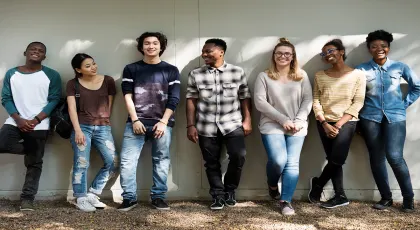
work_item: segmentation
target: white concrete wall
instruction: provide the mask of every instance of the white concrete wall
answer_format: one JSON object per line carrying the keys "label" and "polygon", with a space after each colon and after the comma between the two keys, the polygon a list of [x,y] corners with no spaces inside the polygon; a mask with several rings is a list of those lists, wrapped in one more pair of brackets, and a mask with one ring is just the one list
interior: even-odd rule
{"label": "white concrete wall", "polygon": [[[309,0],[290,1],[268,0],[139,0],[65,1],[43,0],[35,1],[22,0],[18,1],[0,1],[0,81],[7,69],[24,63],[23,52],[29,42],[37,40],[44,42],[48,49],[45,64],[61,72],[63,85],[74,76],[69,61],[76,52],[85,52],[95,57],[100,73],[112,75],[120,86],[122,69],[125,65],[141,58],[135,47],[135,38],[145,31],[162,31],[169,37],[169,46],[162,58],[177,66],[182,74],[182,94],[184,98],[188,72],[203,63],[200,58],[201,48],[206,39],[219,36],[228,42],[226,61],[242,66],[247,71],[249,84],[252,88],[257,74],[268,66],[270,53],[278,38],[284,36],[296,44],[300,64],[312,78],[315,71],[326,67],[317,55],[325,42],[334,37],[342,38],[347,48],[349,65],[353,66],[370,58],[363,42],[368,32],[378,29],[385,29],[394,33],[395,41],[392,45],[390,57],[407,63],[420,75],[420,32],[418,28],[420,1],[406,0],[403,4],[389,0],[352,1],[338,0],[313,1]],[[208,198],[208,185],[199,148],[186,139],[185,99],[181,99],[177,114],[177,125],[173,132],[172,165],[168,182],[170,199],[187,199]],[[54,135],[47,143],[38,199],[56,198],[72,194],[71,187],[72,150],[68,141]],[[259,113],[253,110],[253,134],[246,139],[248,153],[237,198],[267,199],[265,169],[266,157],[257,127]],[[369,167],[367,152],[362,139],[356,135],[345,167],[345,187],[350,198],[371,200],[379,198]],[[326,161],[311,113],[311,123],[301,156],[301,172],[295,198],[300,199],[307,193],[309,177],[319,174]],[[407,139],[404,152],[410,171],[417,199],[420,199],[420,156],[418,152],[420,145],[420,121],[416,119],[420,105],[419,101],[408,109]],[[0,197],[17,198],[22,187],[25,171],[22,156],[3,154],[0,158]],[[150,149],[149,145],[143,151],[137,171],[140,197],[147,199],[152,182]],[[113,111],[113,132],[118,149],[120,150],[126,113],[119,86],[119,91]],[[101,158],[93,151],[89,173],[90,182],[101,165]],[[397,199],[401,198],[398,185],[390,169],[390,183]],[[118,179],[108,186],[117,198],[121,192]],[[0,111],[0,121],[4,121],[8,115],[2,107]],[[104,195],[111,196],[109,188]]]}

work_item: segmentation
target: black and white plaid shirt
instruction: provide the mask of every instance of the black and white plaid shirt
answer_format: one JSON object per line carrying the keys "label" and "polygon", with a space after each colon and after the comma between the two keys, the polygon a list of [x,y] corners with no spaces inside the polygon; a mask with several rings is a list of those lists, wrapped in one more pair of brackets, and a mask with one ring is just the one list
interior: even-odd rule
{"label": "black and white plaid shirt", "polygon": [[244,70],[240,67],[229,64],[225,62],[220,68],[214,68],[207,66],[203,66],[190,72],[188,80],[187,94],[187,98],[198,98],[196,109],[196,125],[199,135],[209,137],[217,137],[218,128],[224,136],[242,126],[242,118],[240,100],[246,99],[251,97]]}

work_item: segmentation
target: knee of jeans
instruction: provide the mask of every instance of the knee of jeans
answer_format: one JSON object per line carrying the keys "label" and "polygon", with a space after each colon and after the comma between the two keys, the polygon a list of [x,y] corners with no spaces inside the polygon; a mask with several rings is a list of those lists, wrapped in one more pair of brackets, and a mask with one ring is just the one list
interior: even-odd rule
{"label": "knee of jeans", "polygon": [[110,159],[104,159],[104,168],[109,169],[111,169],[114,165],[113,159],[112,158]]}
{"label": "knee of jeans", "polygon": [[131,161],[125,160],[123,162],[122,158],[120,164],[119,162],[119,166],[122,174],[123,170],[125,174],[126,173],[130,173],[134,171],[134,173],[137,169],[137,162],[134,160],[129,160]]}
{"label": "knee of jeans", "polygon": [[285,169],[291,170],[296,169],[298,170],[299,168],[299,161],[288,161],[285,166]]}
{"label": "knee of jeans", "polygon": [[389,154],[392,156],[388,156],[387,159],[391,167],[393,167],[400,166],[400,165],[405,163],[405,161],[402,155],[402,153],[395,153],[393,154]]}
{"label": "knee of jeans", "polygon": [[273,167],[271,168],[273,169],[280,172],[282,168],[283,166],[284,168],[284,163],[281,158],[277,158],[271,159],[269,157],[268,162],[269,167]]}
{"label": "knee of jeans", "polygon": [[118,155],[116,153],[113,157],[113,162],[112,160],[113,168],[119,168],[120,166],[120,159]]}
{"label": "knee of jeans", "polygon": [[104,159],[104,167],[109,169],[112,168],[119,167],[120,163],[119,157],[114,153],[115,154],[105,156],[103,159]]}
{"label": "knee of jeans", "polygon": [[14,145],[11,144],[4,141],[0,141],[1,142],[0,145],[0,153],[7,153],[20,154],[24,154],[25,150],[23,145],[21,143]]}
{"label": "knee of jeans", "polygon": [[161,154],[157,156],[153,156],[152,159],[153,162],[157,162],[161,161],[168,160],[170,159],[169,155],[165,155]]}
{"label": "knee of jeans", "polygon": [[229,156],[229,160],[231,161],[238,162],[242,164],[245,162],[245,158],[246,152],[247,151],[243,150],[241,151],[240,151],[234,154],[230,154]]}
{"label": "knee of jeans", "polygon": [[106,145],[107,149],[113,152],[115,152],[116,149],[115,148],[114,142],[110,140],[106,140],[105,143],[105,147]]}
{"label": "knee of jeans", "polygon": [[217,160],[213,160],[209,161],[205,160],[204,166],[206,167],[204,168],[211,169],[220,169],[221,165],[219,161]]}
{"label": "knee of jeans", "polygon": [[8,151],[8,146],[7,146],[5,141],[0,141],[1,142],[0,145],[0,153]]}
{"label": "knee of jeans", "polygon": [[75,163],[75,169],[73,170],[80,170],[78,169],[85,170],[89,167],[89,163],[85,157],[81,156],[80,155],[77,159],[77,161]]}
{"label": "knee of jeans", "polygon": [[271,169],[279,173],[281,173],[282,169],[282,166],[276,162],[273,162],[271,165]]}

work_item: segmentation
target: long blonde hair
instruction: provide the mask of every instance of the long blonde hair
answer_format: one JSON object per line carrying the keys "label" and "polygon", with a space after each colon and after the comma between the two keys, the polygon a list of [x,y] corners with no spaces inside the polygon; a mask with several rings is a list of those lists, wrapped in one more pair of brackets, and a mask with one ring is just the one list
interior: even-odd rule
{"label": "long blonde hair", "polygon": [[286,38],[282,37],[283,38],[280,38],[278,43],[274,48],[272,52],[271,60],[271,64],[269,68],[265,71],[270,78],[274,80],[280,79],[279,78],[279,72],[277,69],[275,59],[275,52],[278,47],[283,46],[289,47],[292,48],[292,52],[293,52],[292,56],[293,58],[290,64],[290,69],[288,75],[289,78],[294,81],[298,81],[302,80],[303,76],[300,74],[299,69],[298,61],[297,60],[295,48],[293,44]]}

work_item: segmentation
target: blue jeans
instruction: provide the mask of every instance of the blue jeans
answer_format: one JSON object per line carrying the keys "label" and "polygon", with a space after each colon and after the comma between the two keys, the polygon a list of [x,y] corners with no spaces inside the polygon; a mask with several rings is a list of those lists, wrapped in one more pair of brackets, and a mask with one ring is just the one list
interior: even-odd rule
{"label": "blue jeans", "polygon": [[153,174],[153,185],[151,189],[151,200],[158,198],[165,199],[167,190],[167,179],[170,163],[170,154],[169,150],[171,142],[171,136],[172,128],[168,127],[161,138],[155,140],[154,135],[153,126],[146,126],[146,133],[143,135],[138,135],[133,133],[132,123],[127,123],[124,134],[121,155],[121,175],[120,180],[123,191],[122,195],[124,200],[125,199],[132,201],[137,200],[137,188],[136,175],[138,160],[145,142],[150,139],[152,142],[152,152]]}
{"label": "blue jeans", "polygon": [[75,142],[75,132],[73,131],[70,140],[74,153],[74,159],[72,181],[74,197],[83,197],[87,195],[87,174],[90,158],[90,152],[92,144],[94,145],[99,152],[104,162],[103,166],[99,171],[93,181],[89,191],[95,194],[100,195],[102,191],[109,179],[116,175],[118,171],[119,162],[118,161],[118,156],[116,152],[113,138],[110,126],[80,125],[81,129],[84,134],[86,141],[86,145],[77,145]]}
{"label": "blue jeans", "polygon": [[268,158],[266,169],[268,184],[271,187],[277,187],[280,176],[282,181],[281,196],[281,200],[291,202],[299,177],[299,162],[301,150],[304,142],[305,136],[292,136],[280,134],[262,134],[262,141],[266,150]]}
{"label": "blue jeans", "polygon": [[411,199],[414,197],[410,175],[407,165],[403,157],[403,151],[406,134],[406,122],[404,121],[389,123],[384,115],[384,118],[381,123],[376,122],[364,119],[360,119],[360,125],[370,157],[370,162],[372,173],[379,191],[383,199],[392,199],[392,194],[389,186],[387,170],[385,161],[387,160],[391,167],[397,180],[404,198]]}

